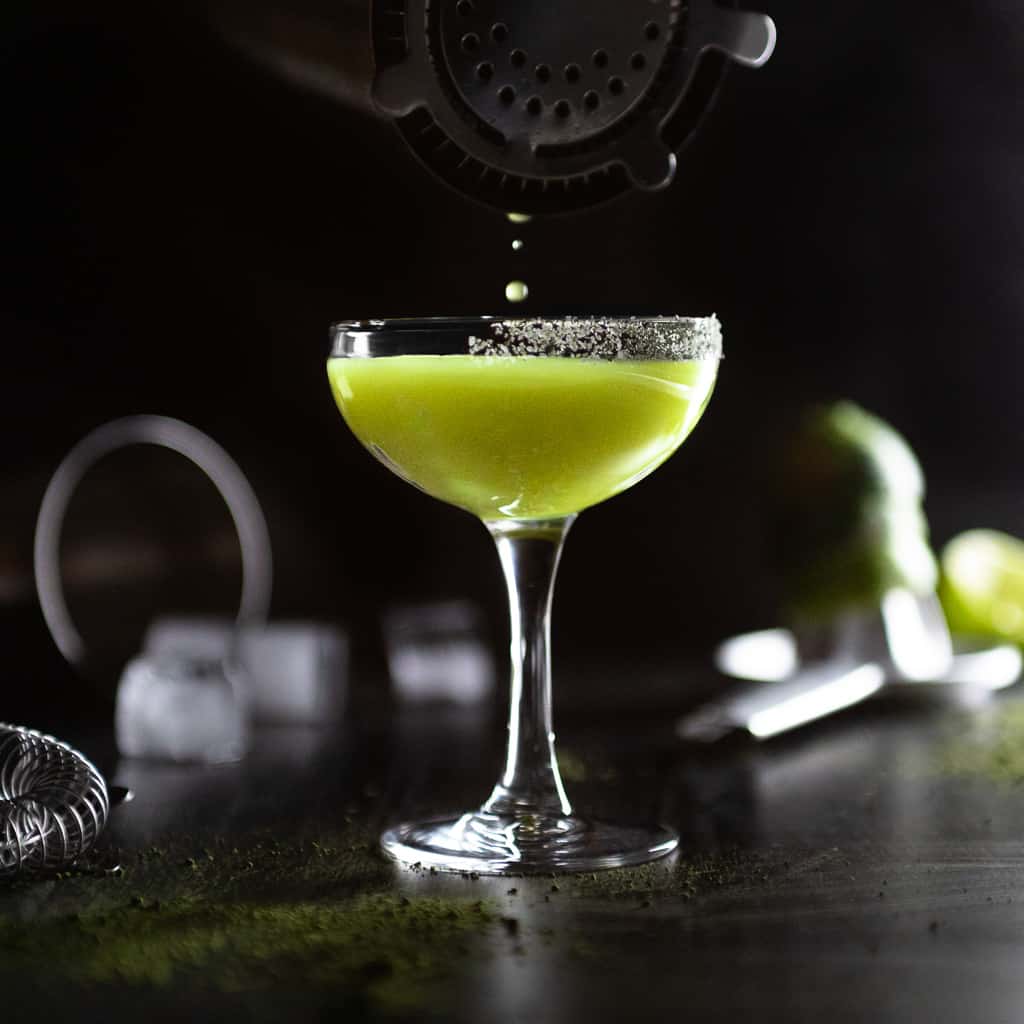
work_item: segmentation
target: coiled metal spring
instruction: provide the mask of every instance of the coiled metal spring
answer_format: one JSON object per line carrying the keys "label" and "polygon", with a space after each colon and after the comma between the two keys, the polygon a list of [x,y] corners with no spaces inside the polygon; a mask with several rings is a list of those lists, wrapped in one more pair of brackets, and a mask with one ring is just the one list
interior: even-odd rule
{"label": "coiled metal spring", "polygon": [[106,823],[110,805],[106,783],[96,767],[80,753],[52,737],[33,730],[0,723],[0,881],[19,875],[53,871],[68,867],[91,848]]}

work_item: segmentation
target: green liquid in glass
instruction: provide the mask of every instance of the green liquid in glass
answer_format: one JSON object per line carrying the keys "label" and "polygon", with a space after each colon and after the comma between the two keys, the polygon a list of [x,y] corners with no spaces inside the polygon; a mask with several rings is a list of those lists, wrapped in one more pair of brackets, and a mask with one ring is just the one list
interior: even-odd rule
{"label": "green liquid in glass", "polygon": [[711,395],[719,360],[670,362],[603,361],[562,357],[434,356],[404,355],[369,359],[339,357],[328,361],[328,374],[336,402],[354,435],[390,469],[436,498],[468,510],[484,520],[554,518],[574,513],[619,493],[650,473],[673,453],[696,425]]}

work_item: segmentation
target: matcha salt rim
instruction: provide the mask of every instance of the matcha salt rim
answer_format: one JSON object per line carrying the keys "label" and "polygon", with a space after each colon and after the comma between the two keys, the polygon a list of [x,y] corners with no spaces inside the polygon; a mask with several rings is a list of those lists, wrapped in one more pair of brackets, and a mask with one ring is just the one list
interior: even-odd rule
{"label": "matcha salt rim", "polygon": [[497,320],[487,325],[491,336],[472,335],[468,338],[470,355],[493,356],[562,356],[607,360],[652,361],[680,361],[722,358],[722,335],[720,322],[715,314],[704,317],[614,317],[606,318],[574,317]]}

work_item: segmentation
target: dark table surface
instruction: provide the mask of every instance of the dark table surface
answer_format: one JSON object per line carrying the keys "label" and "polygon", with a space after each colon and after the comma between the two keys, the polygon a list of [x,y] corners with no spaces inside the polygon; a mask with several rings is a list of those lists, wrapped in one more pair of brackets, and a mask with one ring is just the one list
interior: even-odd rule
{"label": "dark table surface", "polygon": [[[672,739],[672,701],[592,702],[559,709],[559,745],[576,808],[613,817],[661,817],[682,832],[681,852],[653,866],[574,877],[472,878],[396,869],[374,852],[374,838],[386,820],[470,807],[487,794],[501,758],[501,723],[489,713],[352,707],[342,727],[260,730],[249,758],[236,765],[201,768],[112,761],[111,737],[102,729],[74,738],[136,797],[115,810],[100,849],[82,869],[60,878],[19,883],[0,893],[0,999],[5,1019],[146,1020],[277,1020],[424,1019],[548,1021],[679,1019],[718,1021],[1020,1021],[1024,1015],[1024,840],[1024,703],[1012,692],[978,709],[867,705],[768,745],[686,751]],[[623,672],[618,688],[664,695],[675,674]]]}

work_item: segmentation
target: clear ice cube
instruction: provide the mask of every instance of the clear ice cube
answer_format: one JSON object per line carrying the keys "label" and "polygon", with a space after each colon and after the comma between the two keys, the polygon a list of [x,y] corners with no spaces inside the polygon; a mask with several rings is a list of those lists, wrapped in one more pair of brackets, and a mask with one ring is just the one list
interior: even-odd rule
{"label": "clear ice cube", "polygon": [[389,670],[395,693],[401,700],[409,702],[441,702],[467,705],[485,700],[492,694],[495,684],[494,659],[485,638],[483,618],[478,608],[467,601],[450,601],[394,608],[385,616],[384,629]]}
{"label": "clear ice cube", "polygon": [[340,715],[344,707],[347,687],[348,636],[337,627],[322,623],[297,621],[244,626],[239,630],[231,620],[169,617],[156,620],[147,632],[144,648],[148,654],[171,654],[209,658],[233,658],[241,670],[238,679],[254,722],[273,724],[317,724]]}
{"label": "clear ice cube", "polygon": [[234,674],[221,659],[191,657],[178,654],[137,657],[125,667],[118,687],[115,714],[115,730],[118,749],[124,756],[177,762],[220,763],[234,761],[244,756],[248,743],[248,715],[244,698]]}

